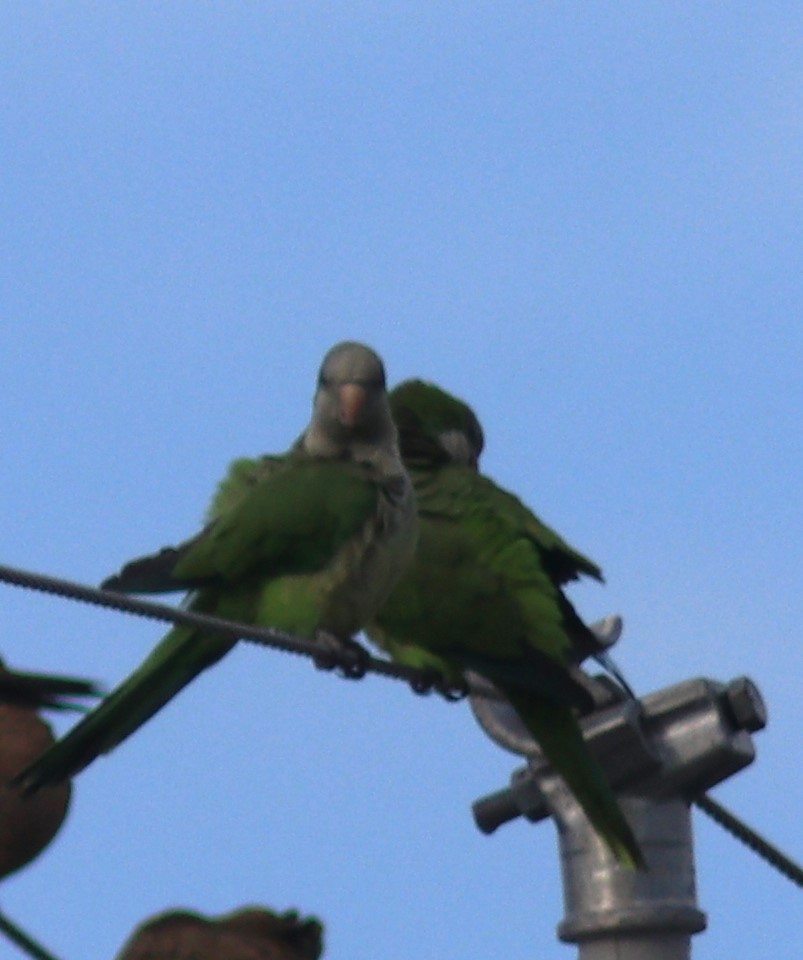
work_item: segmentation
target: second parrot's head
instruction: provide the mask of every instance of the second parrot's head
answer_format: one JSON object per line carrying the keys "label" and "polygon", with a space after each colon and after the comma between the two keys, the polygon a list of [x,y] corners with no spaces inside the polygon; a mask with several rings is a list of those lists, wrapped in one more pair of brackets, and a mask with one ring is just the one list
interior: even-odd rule
{"label": "second parrot's head", "polygon": [[396,446],[396,432],[389,406],[384,365],[377,353],[365,345],[357,342],[345,341],[333,346],[325,356],[320,369],[313,405],[313,418],[307,433],[307,446],[317,452],[332,455],[340,452],[346,455],[357,445]]}
{"label": "second parrot's head", "polygon": [[415,461],[437,464],[454,463],[477,469],[484,442],[482,427],[474,412],[467,404],[434,385],[420,380],[407,380],[395,387],[389,395],[392,413],[399,433],[399,442],[402,458],[411,463]]}

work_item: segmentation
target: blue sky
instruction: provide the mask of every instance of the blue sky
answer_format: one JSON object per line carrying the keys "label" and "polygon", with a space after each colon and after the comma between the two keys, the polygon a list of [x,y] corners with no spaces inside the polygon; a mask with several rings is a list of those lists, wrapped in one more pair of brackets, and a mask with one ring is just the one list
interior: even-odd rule
{"label": "blue sky", "polygon": [[[306,422],[319,358],[337,339],[362,338],[384,354],[391,381],[423,375],[471,401],[488,437],[485,468],[605,568],[607,586],[576,586],[570,595],[588,619],[618,610],[627,626],[616,655],[640,692],[695,676],[754,678],[770,706],[770,727],[756,737],[758,761],[715,795],[800,859],[801,589],[803,104],[800,4],[404,4],[112,3],[4,4],[0,69],[2,263],[0,345],[3,421],[1,562],[95,583],[129,558],[195,532],[214,484],[234,456],[284,449]],[[65,958],[111,957],[142,918],[174,904],[215,913],[253,902],[317,913],[327,924],[328,958],[572,957],[553,933],[562,913],[553,827],[515,824],[486,839],[473,829],[469,803],[504,783],[516,762],[484,739],[465,708],[422,699],[378,677],[354,685],[316,674],[307,663],[241,645],[122,748],[80,775],[69,822],[45,856],[2,888],[2,907]],[[753,955],[794,958],[799,892],[707,821],[695,816],[699,893],[711,929],[695,941],[696,960]],[[113,684],[136,665],[161,635],[159,626],[2,587],[0,653],[18,668],[75,671]]]}

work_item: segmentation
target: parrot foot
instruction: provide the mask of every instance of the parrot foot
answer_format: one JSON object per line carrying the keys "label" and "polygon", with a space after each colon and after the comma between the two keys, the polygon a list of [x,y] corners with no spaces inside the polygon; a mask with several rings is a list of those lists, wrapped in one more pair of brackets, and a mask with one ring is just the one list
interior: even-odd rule
{"label": "parrot foot", "polygon": [[466,680],[462,676],[459,680],[441,677],[440,682],[435,685],[436,691],[448,702],[457,702],[462,700],[469,696],[470,690],[469,686]]}
{"label": "parrot foot", "polygon": [[350,638],[342,639],[324,631],[317,631],[316,639],[321,646],[321,650],[314,658],[315,665],[318,669],[327,670],[340,669],[342,676],[348,679],[362,679],[367,672],[370,655],[359,643]]}
{"label": "parrot foot", "polygon": [[438,685],[443,683],[443,677],[438,671],[432,670],[419,670],[417,674],[409,679],[409,684],[413,692],[419,695],[427,695],[433,691]]}
{"label": "parrot foot", "polygon": [[468,697],[470,692],[469,686],[465,680],[461,680],[458,685],[453,682],[444,682],[436,686],[437,692],[448,702],[458,702]]}
{"label": "parrot foot", "polygon": [[455,682],[453,678],[447,678],[439,671],[432,669],[419,671],[419,675],[408,680],[411,688],[416,694],[426,695],[434,691],[450,702],[457,702],[468,696],[469,690],[467,683],[463,680]]}

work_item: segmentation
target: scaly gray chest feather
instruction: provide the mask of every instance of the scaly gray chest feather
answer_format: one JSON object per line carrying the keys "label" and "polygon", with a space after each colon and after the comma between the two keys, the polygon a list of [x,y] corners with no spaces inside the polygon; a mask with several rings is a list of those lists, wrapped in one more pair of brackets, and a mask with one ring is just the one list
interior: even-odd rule
{"label": "scaly gray chest feather", "polygon": [[339,636],[350,636],[372,618],[387,598],[413,556],[417,538],[417,523],[414,491],[405,472],[389,478],[382,485],[376,512],[363,526],[359,534],[341,549],[323,578],[322,586],[328,597],[324,617],[327,629]]}

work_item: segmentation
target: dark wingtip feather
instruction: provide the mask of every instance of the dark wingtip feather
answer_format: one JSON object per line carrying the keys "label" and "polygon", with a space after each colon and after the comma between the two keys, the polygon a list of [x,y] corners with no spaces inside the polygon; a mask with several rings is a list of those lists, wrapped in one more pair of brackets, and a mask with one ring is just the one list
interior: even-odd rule
{"label": "dark wingtip feather", "polygon": [[173,576],[173,571],[177,563],[186,554],[190,543],[175,547],[164,547],[158,553],[134,559],[128,563],[117,573],[109,577],[100,584],[102,589],[123,593],[159,593],[189,589],[193,584]]}
{"label": "dark wingtip feather", "polygon": [[0,673],[0,702],[33,709],[46,709],[64,711],[70,710],[85,711],[88,707],[80,703],[71,702],[76,699],[96,699],[104,695],[104,691],[93,681],[82,678],[19,672]]}

